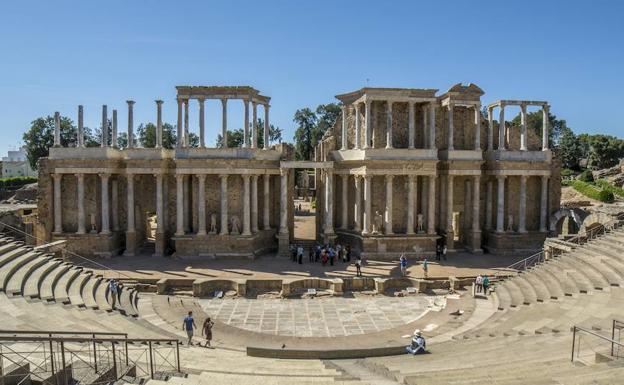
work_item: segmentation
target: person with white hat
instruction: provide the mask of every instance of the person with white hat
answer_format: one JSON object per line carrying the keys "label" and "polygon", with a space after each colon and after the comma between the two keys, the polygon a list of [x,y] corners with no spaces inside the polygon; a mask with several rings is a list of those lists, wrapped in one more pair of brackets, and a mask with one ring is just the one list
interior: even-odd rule
{"label": "person with white hat", "polygon": [[413,355],[425,353],[426,349],[426,342],[420,330],[416,329],[413,334],[412,339],[410,345],[406,347],[406,351],[410,354],[414,354]]}

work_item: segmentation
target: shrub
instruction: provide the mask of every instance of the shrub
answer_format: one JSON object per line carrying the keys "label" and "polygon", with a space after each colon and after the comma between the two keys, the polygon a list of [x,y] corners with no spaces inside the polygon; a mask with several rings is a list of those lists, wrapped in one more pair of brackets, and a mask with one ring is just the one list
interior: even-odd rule
{"label": "shrub", "polygon": [[0,189],[13,188],[18,188],[24,185],[38,182],[36,177],[11,177],[9,178],[0,178]]}
{"label": "shrub", "polygon": [[604,179],[600,179],[596,181],[596,184],[602,188],[602,189],[620,197],[624,198],[624,189],[621,188],[613,185],[606,180]]}
{"label": "shrub", "polygon": [[585,170],[579,175],[578,180],[589,183],[593,182],[594,180],[592,172],[589,170]]}
{"label": "shrub", "polygon": [[576,174],[576,172],[575,171],[568,168],[565,168],[561,170],[561,176],[566,177],[572,176]]}
{"label": "shrub", "polygon": [[582,194],[592,199],[607,203],[611,203],[614,201],[614,197],[613,193],[579,180],[569,180],[569,185]]}

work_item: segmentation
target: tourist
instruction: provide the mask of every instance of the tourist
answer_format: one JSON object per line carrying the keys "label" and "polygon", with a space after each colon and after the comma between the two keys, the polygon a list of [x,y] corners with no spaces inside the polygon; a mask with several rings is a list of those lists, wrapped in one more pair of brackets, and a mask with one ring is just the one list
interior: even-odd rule
{"label": "tourist", "polygon": [[328,250],[330,265],[333,266],[334,264],[335,256],[336,258],[336,253],[333,247],[330,246]]}
{"label": "tourist", "polygon": [[304,254],[304,250],[302,245],[299,245],[297,248],[297,256],[298,264],[302,264],[303,254]]}
{"label": "tourist", "polygon": [[317,243],[315,247],[315,262],[319,262],[321,255],[321,248],[320,244]]}
{"label": "tourist", "polygon": [[351,260],[351,255],[352,257],[351,253],[352,255],[351,247],[352,246],[348,245],[346,247],[346,254],[347,262],[350,262]]}
{"label": "tourist", "polygon": [[204,333],[206,339],[206,343],[205,346],[207,347],[211,347],[212,332],[212,328],[214,324],[214,323],[209,316],[204,322],[203,325],[203,335]]}
{"label": "tourist", "polygon": [[483,277],[480,274],[476,277],[475,282],[475,293],[472,294],[480,293],[482,290]]}
{"label": "tourist", "polygon": [[404,254],[401,254],[400,259],[400,267],[401,275],[404,276],[406,275],[407,265],[407,259]]}
{"label": "tourist", "polygon": [[188,346],[192,346],[192,339],[196,325],[195,323],[192,315],[192,311],[189,311],[187,316],[183,319],[183,331],[186,331],[188,339]]}
{"label": "tourist", "polygon": [[361,277],[362,275],[361,269],[362,265],[362,259],[360,255],[358,255],[357,254],[355,263],[356,271],[356,276]]}
{"label": "tourist", "polygon": [[292,262],[296,262],[297,251],[297,247],[296,246],[291,244],[290,248],[291,254],[291,260]]}
{"label": "tourist", "polygon": [[436,247],[436,260],[439,261],[441,260],[442,248],[440,244],[437,244]]}
{"label": "tourist", "polygon": [[487,297],[488,293],[488,289],[490,285],[490,281],[487,275],[484,275],[482,281],[483,294]]}
{"label": "tourist", "polygon": [[335,246],[336,254],[337,261],[339,261],[343,258],[341,258],[342,250],[342,246],[339,244],[338,244]]}
{"label": "tourist", "polygon": [[311,264],[314,260],[314,252],[312,248],[309,248],[308,253],[309,261]]}
{"label": "tourist", "polygon": [[110,296],[112,309],[115,310],[118,297],[117,293],[118,291],[118,286],[115,280],[111,279],[108,284],[109,294]]}
{"label": "tourist", "polygon": [[442,256],[444,260],[447,260],[447,247],[448,246],[444,245],[442,251]]}
{"label": "tourist", "polygon": [[423,264],[422,265],[424,276],[424,278],[427,278],[428,276],[428,263],[427,258],[424,258]]}
{"label": "tourist", "polygon": [[324,248],[322,248],[321,251],[321,261],[323,266],[327,266],[326,265],[328,261],[328,257],[327,250]]}
{"label": "tourist", "polygon": [[426,342],[419,329],[414,331],[412,339],[410,345],[406,347],[406,351],[410,354],[416,355],[417,354],[422,354],[426,352]]}

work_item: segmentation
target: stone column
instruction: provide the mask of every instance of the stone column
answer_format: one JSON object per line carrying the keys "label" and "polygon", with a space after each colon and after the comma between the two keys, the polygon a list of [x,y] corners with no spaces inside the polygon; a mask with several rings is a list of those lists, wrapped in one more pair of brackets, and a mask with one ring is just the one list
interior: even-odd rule
{"label": "stone column", "polygon": [[527,119],[526,104],[521,104],[521,111],[520,118],[521,116],[520,138],[520,150],[522,151],[526,151],[527,149]]}
{"label": "stone column", "polygon": [[[420,179],[420,187],[418,187],[418,178],[417,180],[416,189],[420,191],[420,203],[421,207],[420,212],[423,216],[423,230],[425,230],[427,226],[428,216],[428,177],[422,176]],[[417,198],[415,202],[418,202]],[[418,209],[416,213],[418,214]],[[418,192],[416,195],[418,196]]]}
{"label": "stone column", "polygon": [[84,134],[83,113],[83,106],[79,104],[78,109],[78,122],[77,143],[78,147],[82,147],[81,148],[85,146],[84,141]]}
{"label": "stone column", "polygon": [[176,182],[176,236],[182,236],[185,234],[184,215],[184,174],[175,174]]}
{"label": "stone column", "polygon": [[126,191],[127,199],[127,219],[126,242],[126,249],[123,255],[130,256],[134,256],[136,249],[136,237],[135,216],[134,193],[134,174],[126,174],[127,183],[127,187]]}
{"label": "stone column", "polygon": [[118,138],[117,131],[117,110],[113,108],[112,113],[112,119],[111,140],[111,147],[116,148],[118,147],[117,142],[117,136]]}
{"label": "stone column", "polygon": [[520,190],[519,209],[518,216],[519,214],[518,223],[518,232],[522,233],[526,233],[526,202],[527,180],[527,175],[520,175]]}
{"label": "stone column", "polygon": [[364,175],[364,204],[365,208],[364,213],[364,225],[362,230],[362,234],[370,234],[371,230],[372,193],[372,185],[371,187],[372,179],[372,175]]}
{"label": "stone column", "polygon": [[486,208],[485,214],[486,218],[485,223],[485,229],[487,230],[491,230],[492,228],[492,208],[493,188],[493,184],[491,180],[487,180],[486,201],[486,205],[485,210]]}
{"label": "stone column", "polygon": [[280,169],[280,217],[279,234],[283,235],[287,235],[289,231],[288,226],[288,169]]}
{"label": "stone column", "polygon": [[265,103],[264,108],[265,115],[264,126],[264,144],[263,149],[267,150],[268,148],[269,150],[269,137],[270,139],[269,133],[270,129],[269,118],[269,105]]}
{"label": "stone column", "polygon": [[220,179],[220,209],[221,222],[220,235],[229,235],[228,222],[228,174],[223,174],[219,175]]}
{"label": "stone column", "polygon": [[355,122],[355,132],[354,149],[360,149],[361,147],[361,127],[360,114],[359,103],[354,104]]}
{"label": "stone column", "polygon": [[77,182],[77,186],[78,216],[78,223],[77,234],[85,234],[86,232],[85,218],[84,195],[84,174],[75,174]]}
{"label": "stone column", "polygon": [[258,141],[258,137],[257,116],[257,104],[256,102],[252,102],[252,126],[251,124],[252,131],[251,136],[252,134],[252,139],[251,148],[257,148]]}
{"label": "stone column", "polygon": [[118,190],[118,182],[116,178],[111,179],[111,191],[112,225],[113,231],[119,231],[119,213]]}
{"label": "stone column", "polygon": [[480,232],[480,176],[478,175],[473,177],[473,182],[472,205],[472,232]]}
{"label": "stone column", "polygon": [[390,149],[393,148],[393,129],[392,124],[393,126],[392,107],[392,101],[387,101],[387,122],[386,143],[386,149]]}
{"label": "stone column", "polygon": [[453,225],[452,227],[453,222],[454,202],[454,175],[447,175],[446,180],[447,184],[446,189],[446,201],[447,205],[446,214],[446,229],[447,233],[453,233]]}
{"label": "stone column", "polygon": [[250,215],[251,217],[250,202],[250,175],[246,174],[242,175],[243,183],[243,223],[242,236],[251,236],[251,229],[250,225],[251,220]]}
{"label": "stone column", "polygon": [[248,148],[249,146],[249,100],[243,100],[244,110],[244,126],[243,130],[244,136],[243,147]]}
{"label": "stone column", "polygon": [[184,135],[183,133],[184,139],[184,147],[190,147],[189,132],[189,99],[185,99],[187,100],[184,100]]}
{"label": "stone column", "polygon": [[394,175],[388,175],[385,177],[386,187],[386,200],[385,221],[384,226],[385,230],[385,234],[393,234],[393,181]]}
{"label": "stone column", "polygon": [[500,233],[504,232],[505,226],[504,228],[505,200],[505,181],[506,175],[497,175],[497,211],[496,232]]}
{"label": "stone column", "polygon": [[500,105],[499,118],[499,145],[498,149],[501,150],[505,150],[505,133],[506,135],[505,128],[505,121],[504,110],[505,106],[502,102]]}
{"label": "stone column", "polygon": [[436,147],[436,137],[435,122],[436,118],[435,113],[435,106],[434,102],[430,102],[429,107],[429,149],[435,149]]}
{"label": "stone column", "polygon": [[165,241],[164,237],[165,229],[165,221],[164,206],[163,175],[161,174],[155,174],[156,184],[156,219],[157,225],[156,229],[155,256],[163,256],[165,249]]}
{"label": "stone column", "polygon": [[258,181],[259,175],[252,175],[251,178],[251,232],[254,234],[258,232]]}
{"label": "stone column", "polygon": [[155,101],[157,108],[157,115],[156,136],[156,142],[155,147],[158,148],[162,148],[163,146],[163,136],[162,115],[162,107],[163,101],[161,100],[155,100]]}
{"label": "stone column", "polygon": [[133,119],[133,107],[135,103],[133,100],[127,100],[128,108],[128,124],[127,131],[128,139],[128,143],[127,147],[129,148],[133,148],[134,146]]}
{"label": "stone column", "polygon": [[271,230],[270,223],[270,175],[266,173],[263,177],[264,191],[263,195],[264,199],[263,206],[263,230]]}
{"label": "stone column", "polygon": [[542,108],[543,117],[542,138],[542,150],[545,151],[549,149],[549,143],[548,139],[549,133],[549,107],[546,103]]}
{"label": "stone column", "polygon": [[[204,98],[200,98],[198,99],[199,109],[199,134],[200,146],[201,148],[205,148],[205,100]],[[245,127],[245,132],[247,129],[245,125]]]}
{"label": "stone column", "polygon": [[[333,198],[334,200],[333,191],[334,191],[333,186],[333,170],[327,169],[325,172],[325,213],[326,211],[325,220],[325,226],[324,233],[326,237],[330,237],[334,235],[333,214]],[[332,240],[326,239],[326,242],[330,242]]]}
{"label": "stone column", "polygon": [[416,188],[415,190],[416,176],[414,175],[408,175],[408,185],[407,208],[407,225],[406,234],[414,234],[414,226],[415,228],[414,219],[415,193]]}
{"label": "stone column", "polygon": [[341,108],[342,121],[341,130],[341,150],[346,150],[347,148],[347,108],[344,104]]}
{"label": "stone column", "polygon": [[546,232],[547,230],[548,201],[548,187],[549,177],[545,175],[541,177],[541,189],[540,212],[540,232]]}
{"label": "stone column", "polygon": [[206,203],[205,188],[206,174],[197,174],[198,184],[198,228],[197,235],[206,235],[207,232],[206,227]]}
{"label": "stone column", "polygon": [[362,177],[359,175],[354,175],[354,190],[355,195],[354,214],[354,230],[359,233],[362,229]]}
{"label": "stone column", "polygon": [[450,102],[447,107],[448,130],[448,137],[447,142],[448,144],[447,149],[450,151],[454,150],[454,115],[453,117],[454,111],[454,105]]}
{"label": "stone column", "polygon": [[61,137],[60,118],[60,114],[57,110],[54,115],[54,147],[61,147]]}
{"label": "stone column", "polygon": [[109,197],[109,190],[108,185],[110,174],[103,173],[99,175],[101,180],[101,234],[110,234],[109,218],[110,220]]}
{"label": "stone column", "polygon": [[428,182],[428,199],[427,228],[427,232],[429,235],[433,235],[436,233],[435,228],[435,212],[436,194],[435,190],[436,184],[436,175],[430,175]]}
{"label": "stone column", "polygon": [[415,147],[415,109],[414,102],[410,101],[408,103],[408,148],[410,149],[414,149]]}
{"label": "stone column", "polygon": [[345,174],[341,175],[342,185],[342,191],[341,208],[341,226],[340,228],[344,230],[348,229],[348,181],[349,175]]}
{"label": "stone column", "polygon": [[177,142],[176,147],[179,148],[183,147],[184,143],[183,122],[183,100],[178,98],[177,101],[178,105],[177,124]]}
{"label": "stone column", "polygon": [[134,174],[126,174],[127,182],[127,192],[126,190],[127,198],[127,232],[134,232],[136,228],[135,225],[135,216],[134,193]]}
{"label": "stone column", "polygon": [[222,136],[223,148],[228,148],[227,137],[227,100],[228,99],[225,98],[221,99],[222,107]]}
{"label": "stone column", "polygon": [[493,121],[493,108],[488,108],[488,134],[487,141],[488,151],[492,151],[493,149],[493,132],[494,128]]}
{"label": "stone column", "polygon": [[479,151],[481,148],[481,130],[480,132],[481,124],[481,116],[480,105],[475,105],[474,107],[475,117],[474,115],[475,125],[475,133],[474,150]]}
{"label": "stone column", "polygon": [[364,149],[370,148],[372,129],[371,105],[371,103],[370,99],[365,102],[365,142],[363,146]]}
{"label": "stone column", "polygon": [[108,128],[107,109],[107,105],[103,105],[102,108],[102,118],[101,125],[102,129],[101,136],[101,147],[108,147]]}
{"label": "stone column", "polygon": [[61,188],[62,174],[52,174],[53,180],[53,190],[54,200],[53,204],[54,216],[54,233],[58,234],[62,234],[62,205]]}

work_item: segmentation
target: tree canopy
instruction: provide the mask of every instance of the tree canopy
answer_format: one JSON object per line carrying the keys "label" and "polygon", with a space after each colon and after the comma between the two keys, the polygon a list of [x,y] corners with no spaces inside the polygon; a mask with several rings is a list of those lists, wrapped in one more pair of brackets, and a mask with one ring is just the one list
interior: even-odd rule
{"label": "tree canopy", "polygon": [[[242,147],[244,142],[244,132],[242,128],[232,130],[228,130],[228,147],[233,148],[238,147]],[[269,129],[269,144],[282,142],[282,132],[280,128],[270,124]],[[258,133],[257,142],[258,148],[263,148],[264,144],[264,122],[261,118],[257,120]],[[216,139],[216,147],[223,147],[222,142],[223,142],[222,135],[219,134]],[[251,143],[251,130],[249,136],[249,143]]]}
{"label": "tree canopy", "polygon": [[[38,170],[38,160],[42,157],[47,157],[49,154],[49,148],[54,145],[54,131],[55,127],[54,116],[50,115],[38,118],[31,122],[31,127],[23,134],[23,138],[26,149],[27,159],[33,170]],[[67,147],[76,145],[76,127],[71,119],[67,117],[60,116],[61,141],[61,145]]]}
{"label": "tree canopy", "polygon": [[327,131],[331,129],[335,123],[341,112],[340,104],[330,103],[319,105],[314,112],[309,108],[303,108],[296,111],[293,120],[298,125],[294,135],[295,145],[295,157],[299,160],[311,160],[314,152],[314,148],[320,141]]}

